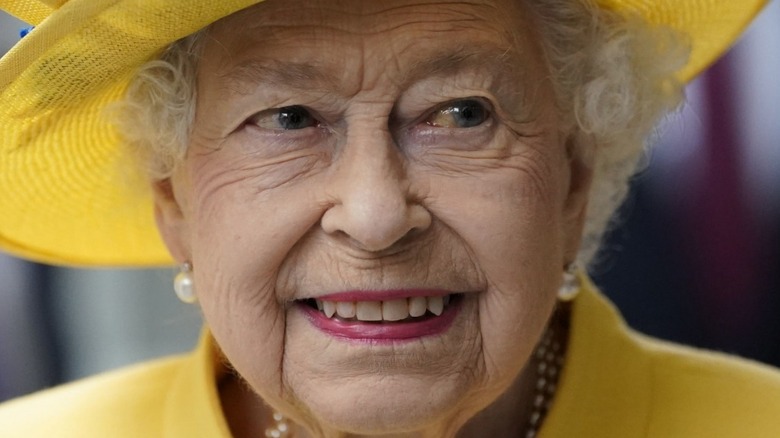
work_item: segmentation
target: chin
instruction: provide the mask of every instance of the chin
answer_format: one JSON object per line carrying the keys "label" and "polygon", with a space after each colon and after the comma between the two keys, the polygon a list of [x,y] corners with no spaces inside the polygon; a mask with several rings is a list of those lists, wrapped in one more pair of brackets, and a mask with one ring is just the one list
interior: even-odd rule
{"label": "chin", "polygon": [[285,386],[295,406],[304,406],[306,416],[326,429],[357,434],[378,435],[427,430],[436,437],[444,432],[433,427],[454,427],[487,405],[494,394],[495,384],[486,391],[484,385],[488,376],[485,371],[479,323],[478,300],[476,295],[453,305],[459,309],[451,324],[444,331],[432,335],[400,340],[365,340],[345,339],[320,328],[303,312],[292,309],[288,315],[285,357],[283,364]]}
{"label": "chin", "polygon": [[358,434],[389,434],[416,431],[429,428],[434,424],[445,424],[452,425],[455,421],[456,407],[463,405],[468,392],[459,378],[453,377],[448,379],[422,376],[381,376],[377,375],[344,380],[337,383],[319,382],[317,389],[306,389],[307,396],[299,396],[319,422],[335,430]]}

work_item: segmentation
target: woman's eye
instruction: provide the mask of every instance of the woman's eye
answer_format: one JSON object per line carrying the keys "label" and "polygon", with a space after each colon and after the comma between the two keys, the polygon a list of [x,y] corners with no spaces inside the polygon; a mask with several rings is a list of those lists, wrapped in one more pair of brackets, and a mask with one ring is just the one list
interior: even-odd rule
{"label": "woman's eye", "polygon": [[489,111],[482,102],[472,99],[467,99],[454,102],[443,107],[434,112],[425,122],[431,126],[447,128],[468,128],[480,125],[488,119]]}
{"label": "woman's eye", "polygon": [[318,122],[306,108],[298,105],[266,110],[259,113],[250,118],[249,122],[261,128],[273,130],[297,130],[319,126]]}

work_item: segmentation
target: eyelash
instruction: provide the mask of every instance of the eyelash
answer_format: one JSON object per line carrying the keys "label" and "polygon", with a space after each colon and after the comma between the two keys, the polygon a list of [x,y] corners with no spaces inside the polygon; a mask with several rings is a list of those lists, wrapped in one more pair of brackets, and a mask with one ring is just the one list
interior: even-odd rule
{"label": "eyelash", "polygon": [[[481,97],[467,97],[446,102],[413,123],[415,125],[422,123],[434,129],[467,129],[479,127],[489,121],[493,116],[492,106]],[[323,127],[323,123],[313,110],[301,105],[292,105],[268,109],[257,113],[246,120],[245,124],[252,125],[258,128],[270,131],[287,132],[300,131],[311,127],[318,128]],[[446,121],[442,119],[451,115],[465,115],[469,117],[476,116],[478,121],[472,125],[464,126],[445,126]],[[287,114],[294,119],[288,122],[293,124],[301,122],[300,118],[303,117],[304,126],[293,128],[282,126],[262,126],[270,123],[261,123],[271,118],[271,123],[283,125],[282,117]]]}
{"label": "eyelash", "polygon": [[[275,131],[296,131],[311,127],[320,127],[322,124],[309,108],[299,105],[288,106],[268,109],[255,114],[248,119],[246,123],[251,124],[260,128]],[[299,127],[301,128],[287,128],[283,126],[278,127],[262,126],[265,124],[260,122],[270,118],[274,119],[270,122],[282,125],[285,123],[282,118],[287,114],[288,118],[287,123],[291,123],[295,124],[301,122],[301,117],[303,123],[311,123],[310,125]]]}
{"label": "eyelash", "polygon": [[[430,126],[448,129],[467,129],[480,126],[489,121],[492,116],[492,106],[482,98],[474,97],[468,97],[447,102],[443,104],[429,114],[423,121]],[[481,120],[474,124],[469,126],[459,126],[451,127],[438,125],[436,120],[443,116],[445,117],[450,114],[457,115],[475,115],[473,112],[475,110],[479,113],[475,116]],[[472,109],[462,109],[469,105]],[[461,109],[456,109],[460,105]]]}

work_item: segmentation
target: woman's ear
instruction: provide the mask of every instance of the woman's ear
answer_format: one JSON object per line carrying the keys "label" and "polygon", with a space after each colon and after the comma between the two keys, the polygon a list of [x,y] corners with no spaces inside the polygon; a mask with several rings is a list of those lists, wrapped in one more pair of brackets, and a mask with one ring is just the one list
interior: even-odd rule
{"label": "woman's ear", "polygon": [[595,145],[591,138],[581,134],[571,134],[566,141],[566,147],[569,174],[568,189],[563,213],[565,238],[565,252],[564,256],[566,262],[573,262],[576,258],[580,245],[587,213],[588,202],[593,174],[593,167],[596,150]]}
{"label": "woman's ear", "polygon": [[177,197],[174,188],[172,178],[168,178],[161,180],[152,181],[155,220],[161,236],[173,258],[179,263],[191,260],[191,253],[189,243],[189,231],[188,222],[180,201]]}

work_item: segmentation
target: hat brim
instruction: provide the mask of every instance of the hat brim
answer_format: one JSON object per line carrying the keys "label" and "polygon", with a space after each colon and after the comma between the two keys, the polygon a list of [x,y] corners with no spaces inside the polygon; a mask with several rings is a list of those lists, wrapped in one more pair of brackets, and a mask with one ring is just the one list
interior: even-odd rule
{"label": "hat brim", "polygon": [[[126,0],[69,0],[56,9],[48,5],[62,2],[30,0],[0,3],[0,7],[37,27],[0,60],[0,202],[0,248],[17,255],[46,263],[85,266],[161,266],[172,262],[155,228],[149,185],[126,156],[105,109],[122,96],[136,68],[159,53],[165,46],[230,14],[255,4],[259,0],[164,0],[139,2]],[[730,47],[754,16],[759,12],[767,0],[713,1],[689,0],[598,0],[601,7],[643,17],[651,23],[668,26],[688,36],[691,46],[691,59],[679,73],[681,80],[690,80]]]}

